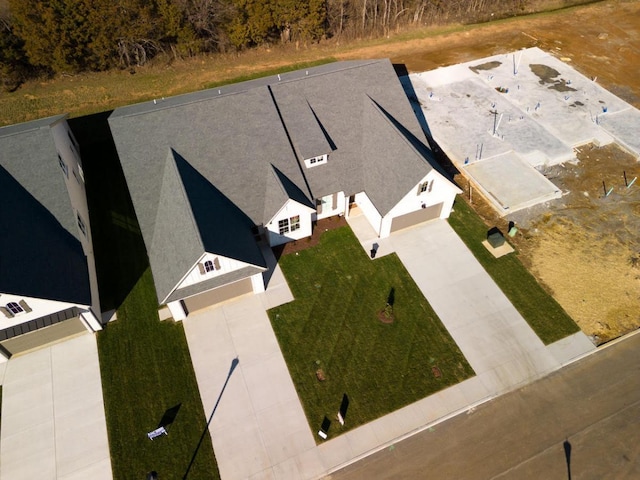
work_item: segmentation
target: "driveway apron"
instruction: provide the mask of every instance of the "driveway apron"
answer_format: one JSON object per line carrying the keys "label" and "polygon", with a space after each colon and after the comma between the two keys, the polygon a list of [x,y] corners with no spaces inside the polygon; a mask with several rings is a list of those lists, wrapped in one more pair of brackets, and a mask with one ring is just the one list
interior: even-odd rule
{"label": "driveway apron", "polygon": [[[314,455],[315,443],[297,394],[266,312],[266,306],[273,307],[278,301],[290,301],[292,297],[278,266],[270,281],[268,291],[258,295],[250,295],[192,315],[183,322],[205,412],[208,419],[217,403],[209,428],[221,476],[225,480],[256,478],[306,478],[314,458],[301,465],[299,459]],[[317,475],[323,472],[319,459],[311,469]],[[232,362],[237,357],[237,367],[229,374]]]}
{"label": "driveway apron", "polygon": [[90,478],[96,480],[107,480],[112,478],[112,474],[102,394],[102,388],[96,340],[94,335],[87,333],[72,339],[10,359],[7,363],[3,381],[2,420],[0,443],[0,478],[10,480],[56,479],[63,480],[78,480]]}

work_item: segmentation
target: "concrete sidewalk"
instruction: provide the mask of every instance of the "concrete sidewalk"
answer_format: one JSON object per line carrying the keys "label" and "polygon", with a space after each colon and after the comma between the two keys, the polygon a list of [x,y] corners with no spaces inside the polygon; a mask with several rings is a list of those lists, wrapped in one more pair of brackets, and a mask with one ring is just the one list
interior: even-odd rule
{"label": "concrete sidewalk", "polygon": [[223,480],[240,479],[311,479],[320,478],[348,464],[496,396],[537,379],[577,357],[596,349],[582,333],[545,347],[445,221],[436,221],[399,232],[386,239],[378,239],[362,215],[347,219],[367,254],[377,243],[377,257],[396,251],[476,372],[477,376],[316,446],[318,438],[307,422],[265,310],[293,299],[280,270],[277,266],[266,292],[257,296],[250,296],[204,311],[185,320],[185,330],[206,414],[209,415],[219,396],[233,358],[239,357],[239,365],[230,378],[210,427],[214,448]]}
{"label": "concrete sidewalk", "polygon": [[94,335],[87,333],[72,339],[11,359],[7,362],[3,380],[2,423],[0,442],[0,478],[9,480],[56,479],[60,480],[113,479],[112,474],[104,410],[96,339]]}

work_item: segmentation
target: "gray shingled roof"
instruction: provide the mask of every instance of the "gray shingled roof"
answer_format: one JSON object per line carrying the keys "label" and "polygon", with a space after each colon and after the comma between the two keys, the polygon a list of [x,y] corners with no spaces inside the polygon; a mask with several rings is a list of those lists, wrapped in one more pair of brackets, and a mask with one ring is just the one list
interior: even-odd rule
{"label": "gray shingled roof", "polygon": [[[383,216],[407,193],[411,186],[402,191],[406,182],[394,184],[382,189],[365,181],[371,172],[388,173],[390,164],[398,155],[391,143],[384,142],[391,135],[403,135],[399,130],[391,128],[387,122],[370,122],[371,98],[392,115],[394,119],[405,127],[407,133],[427,145],[426,139],[391,64],[387,59],[365,62],[337,64],[334,72],[306,76],[297,81],[280,82],[272,86],[273,95],[282,113],[283,120],[290,132],[294,144],[305,137],[297,116],[287,114],[296,111],[290,104],[308,103],[325,136],[335,147],[330,154],[328,163],[304,171],[315,199],[343,190],[347,195],[365,191]],[[393,173],[413,180],[415,185],[432,167],[427,161],[402,163],[403,171]],[[374,137],[377,141],[376,155],[371,155],[368,145]],[[315,135],[318,128],[314,125],[309,128],[308,135]]]}
{"label": "gray shingled roof", "polygon": [[[428,154],[428,148],[415,148],[411,144],[428,144],[392,66],[388,59],[337,63],[199,92],[121,108],[114,111],[109,122],[150,258],[160,301],[177,284],[179,271],[184,275],[204,246],[207,252],[222,254],[226,239],[219,236],[203,242],[208,232],[221,230],[221,224],[211,208],[205,209],[210,216],[197,214],[189,191],[197,184],[204,190],[213,188],[239,210],[231,217],[241,220],[235,233],[225,227],[230,239],[244,229],[244,223],[266,224],[289,198],[314,208],[315,199],[341,191],[351,195],[365,190],[383,216],[432,168],[422,154]],[[194,183],[188,186],[183,173],[181,191],[174,173],[170,173],[167,155],[170,148],[178,155]],[[258,261],[248,243],[237,242],[236,258],[250,263]],[[304,168],[303,159],[327,153],[329,157],[327,164],[308,169]],[[179,239],[170,230],[178,225],[181,230]]]}
{"label": "gray shingled roof", "polygon": [[178,153],[171,149],[168,153],[163,172],[153,238],[149,250],[149,256],[153,271],[159,302],[164,304],[184,275],[190,271],[205,252],[212,252],[226,257],[244,261],[265,269],[266,263],[254,239],[251,229],[253,223],[215,187],[194,168]]}
{"label": "gray shingled roof", "polygon": [[0,128],[0,216],[3,220],[4,227],[0,232],[0,292],[84,304],[91,304],[87,262],[80,241],[75,215],[58,161],[56,148],[49,126],[66,118],[62,115],[26,123]]}

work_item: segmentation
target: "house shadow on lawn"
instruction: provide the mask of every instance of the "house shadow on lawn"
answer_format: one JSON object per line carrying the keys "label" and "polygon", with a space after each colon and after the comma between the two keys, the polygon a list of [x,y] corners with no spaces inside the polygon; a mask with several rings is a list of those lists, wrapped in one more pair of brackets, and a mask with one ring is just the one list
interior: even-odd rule
{"label": "house shadow on lawn", "polygon": [[148,267],[148,259],[144,243],[108,123],[108,118],[112,111],[107,111],[68,120],[68,122],[80,146],[80,153],[84,173],[98,280],[101,307],[102,311],[118,309]]}

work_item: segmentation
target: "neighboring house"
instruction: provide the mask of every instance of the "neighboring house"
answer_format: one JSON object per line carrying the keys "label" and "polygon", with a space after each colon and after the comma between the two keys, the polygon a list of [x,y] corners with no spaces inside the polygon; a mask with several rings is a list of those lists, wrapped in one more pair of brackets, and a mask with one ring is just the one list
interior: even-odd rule
{"label": "neighboring house", "polygon": [[0,363],[14,354],[23,352],[87,330],[94,331],[101,329],[99,303],[88,211],[82,167],[78,145],[66,121],[66,116],[62,115],[26,123],[0,128],[0,217],[4,221],[0,234]]}
{"label": "neighboring house", "polygon": [[380,238],[419,222],[448,217],[455,195],[461,191],[436,168],[427,141],[391,63],[387,59],[336,63],[176,97],[119,108],[108,119],[147,248],[160,304],[167,304],[176,320],[184,318],[190,311],[242,293],[263,291],[266,265],[257,241],[263,238],[270,247],[310,236],[315,220],[335,215],[347,215],[356,203]]}

